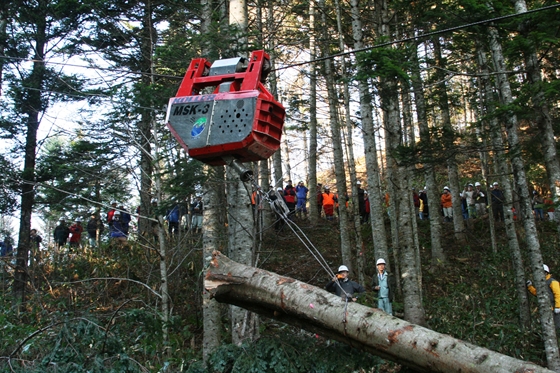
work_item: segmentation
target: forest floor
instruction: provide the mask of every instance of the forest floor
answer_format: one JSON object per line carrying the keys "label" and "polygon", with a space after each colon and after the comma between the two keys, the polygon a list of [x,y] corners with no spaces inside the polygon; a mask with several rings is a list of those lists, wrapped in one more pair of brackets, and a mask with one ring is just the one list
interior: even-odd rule
{"label": "forest floor", "polygon": [[[159,258],[153,250],[133,244],[129,250],[107,246],[95,251],[71,252],[59,257],[44,258],[31,274],[34,279],[28,293],[28,301],[19,307],[10,294],[12,268],[9,260],[4,262],[0,300],[0,372],[187,372],[192,373],[207,372],[200,365],[202,341],[202,255],[200,236],[191,236],[168,251],[170,265],[169,292],[173,301],[172,317],[168,324],[169,342],[163,342],[162,325],[159,312]],[[497,225],[498,251],[492,253],[488,219],[469,221],[466,245],[456,245],[452,223],[444,224],[443,246],[447,261],[435,266],[431,264],[429,221],[417,221],[422,262],[422,288],[427,328],[521,359],[545,365],[545,358],[535,298],[529,297],[533,322],[529,330],[520,329],[513,271],[503,225]],[[253,345],[240,347],[225,344],[212,361],[212,372],[334,372],[387,373],[407,371],[396,364],[387,362],[267,319],[262,319],[260,325],[261,338]],[[257,264],[261,268],[323,288],[330,277],[300,240],[285,226],[280,234],[270,228],[264,235],[258,251]],[[315,227],[306,220],[296,220],[298,225],[321,254],[334,272],[341,263],[339,223],[322,220]],[[560,273],[558,250],[559,235],[555,223],[538,222],[544,260],[554,274]],[[364,239],[365,279],[363,286],[369,291],[359,302],[375,308],[370,286],[375,270],[371,229],[367,224],[361,226]],[[396,317],[403,317],[402,295],[398,294],[393,305]],[[256,360],[276,367],[245,369],[243,364],[254,365]],[[519,243],[524,247],[522,226],[517,224]],[[329,368],[319,369],[320,363]],[[278,368],[288,361],[286,368]],[[526,264],[526,275],[531,276]]]}

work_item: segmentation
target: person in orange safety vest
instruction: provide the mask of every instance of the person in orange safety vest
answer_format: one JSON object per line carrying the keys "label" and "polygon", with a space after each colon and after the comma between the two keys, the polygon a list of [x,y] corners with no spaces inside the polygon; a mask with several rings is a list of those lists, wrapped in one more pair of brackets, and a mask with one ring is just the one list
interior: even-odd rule
{"label": "person in orange safety vest", "polygon": [[338,202],[338,199],[335,194],[331,193],[329,187],[325,185],[324,190],[324,194],[323,192],[322,197],[323,209],[327,220],[333,220],[334,218],[334,210],[335,204],[339,203]]}

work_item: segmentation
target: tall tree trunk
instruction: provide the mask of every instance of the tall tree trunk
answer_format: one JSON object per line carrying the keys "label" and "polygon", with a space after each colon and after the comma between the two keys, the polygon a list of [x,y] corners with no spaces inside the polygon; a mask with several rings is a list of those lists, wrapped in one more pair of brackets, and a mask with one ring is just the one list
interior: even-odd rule
{"label": "tall tree trunk", "polygon": [[[228,248],[228,254],[232,259],[247,265],[254,265],[255,255],[254,250],[253,219],[250,201],[250,192],[240,178],[237,172],[231,167],[227,166],[226,176],[227,180],[227,196],[228,230],[229,241]],[[258,316],[233,305],[230,309],[231,317],[232,342],[238,346],[245,340],[252,340],[258,336]],[[236,25],[240,33],[237,39],[236,50],[231,50],[238,55],[244,55],[247,48],[247,5],[245,0],[229,0],[230,7],[229,20],[229,25]]]}
{"label": "tall tree trunk", "polygon": [[[208,180],[203,187],[204,208],[203,215],[203,268],[208,268],[213,252],[223,246],[226,239],[226,234],[224,221],[225,213],[225,208],[224,197],[225,193],[224,176],[224,167],[210,167],[208,170]],[[203,335],[203,357],[206,362],[209,357],[222,343],[223,326],[221,320],[221,316],[223,307],[205,291],[202,301],[204,334]]]}
{"label": "tall tree trunk", "polygon": [[[309,215],[311,223],[314,225],[318,224],[320,216],[320,211],[317,204],[317,192],[317,186],[318,182],[317,177],[317,100],[317,63],[310,63],[309,90],[309,158],[308,162],[309,182]],[[309,40],[309,55],[310,61],[314,61],[316,57],[316,48],[315,9],[315,1],[309,2],[309,23],[310,27]]]}
{"label": "tall tree trunk", "polygon": [[[517,117],[512,111],[505,115],[505,124],[510,150],[510,156],[514,174],[514,179],[516,191],[520,199],[520,208],[519,215],[522,219],[525,230],[527,249],[537,291],[540,317],[543,333],[543,339],[548,366],[552,370],[560,372],[560,359],[555,328],[552,318],[547,286],[545,282],[545,274],[543,270],[543,262],[535,222],[533,218],[528,186],[522,157],[521,146],[518,136],[518,124]],[[497,30],[493,27],[488,27],[490,48],[494,64],[494,68],[497,73],[496,77],[502,103],[507,106],[513,104],[513,99],[509,82],[507,78],[503,54]]]}
{"label": "tall tree trunk", "polygon": [[[351,183],[352,203],[350,211],[353,217],[354,229],[354,237],[356,257],[356,271],[359,283],[364,284],[365,278],[364,279],[365,260],[363,240],[361,232],[361,217],[359,211],[359,203],[360,205],[358,190],[354,152],[353,137],[353,126],[350,114],[350,93],[348,83],[350,79],[347,73],[346,61],[344,56],[341,57],[341,64],[343,87],[344,108],[345,115],[346,133],[347,161]],[[343,38],[342,18],[339,1],[335,0],[336,13],[337,17],[337,25],[339,36],[339,45],[341,52],[344,51],[345,46]],[[344,130],[341,132],[344,134]]]}
{"label": "tall tree trunk", "polygon": [[[207,167],[207,181],[203,186],[203,236],[202,240],[203,248],[202,262],[204,268],[208,268],[214,251],[224,246],[227,241],[227,233],[225,228],[226,208],[225,181],[225,167]],[[223,328],[222,315],[225,307],[211,297],[208,292],[204,291],[202,299],[203,327],[202,353],[205,363],[210,356],[222,343]],[[203,16],[201,26],[201,33],[206,36],[210,31],[213,10],[211,0],[202,0],[201,3]],[[211,51],[207,44],[203,49],[203,55],[209,55]]]}
{"label": "tall tree trunk", "polygon": [[[359,80],[358,82],[360,105],[360,111],[366,163],[368,187],[368,191],[370,199],[370,215],[374,248],[374,254],[375,258],[383,258],[387,261],[387,265],[390,266],[390,259],[388,253],[387,236],[385,227],[383,203],[383,196],[381,192],[379,164],[378,164],[374,124],[372,116],[372,99],[367,81]],[[354,46],[355,49],[362,49],[364,45],[363,42],[363,30],[360,10],[358,0],[351,0],[352,27]],[[363,73],[364,67],[358,64],[358,74]]]}
{"label": "tall tree trunk", "polygon": [[[153,169],[152,143],[153,139],[152,132],[152,122],[155,118],[152,110],[143,110],[138,125],[137,141],[140,153],[140,211],[142,212],[138,222],[140,235],[149,235],[151,223],[146,219],[142,216],[151,216],[152,183]],[[154,53],[153,49],[157,41],[157,32],[153,25],[153,18],[151,0],[144,2],[144,12],[140,31],[141,35],[140,52],[141,56],[140,67],[142,73],[142,84],[146,87],[151,87],[154,83],[154,72],[155,74],[153,59]],[[141,105],[148,108],[155,107],[151,95],[146,95],[147,101]]]}
{"label": "tall tree trunk", "polygon": [[[282,149],[280,149],[274,153],[273,158],[274,190],[278,187],[283,187],[282,154]],[[274,23],[274,4],[273,0],[268,2],[268,7],[267,22],[271,30]],[[277,93],[276,88],[277,90],[276,82],[271,80],[271,88],[270,92],[276,97]],[[274,46],[270,43],[269,47],[272,52],[274,50]],[[270,78],[275,79],[274,73]],[[285,137],[285,131],[283,128],[283,134]],[[270,41],[272,44],[272,37]]]}
{"label": "tall tree trunk", "polygon": [[[254,265],[253,240],[252,232],[253,222],[249,196],[244,184],[239,180],[239,176],[233,168],[227,166],[227,177],[228,235],[229,239],[228,250],[228,255],[231,259],[247,265]],[[247,339],[251,340],[258,335],[258,330],[256,327],[255,315],[238,307],[232,306],[230,312],[231,312],[232,332],[232,342],[235,344],[240,344]]]}
{"label": "tall tree trunk", "polygon": [[[520,325],[525,329],[529,329],[531,322],[531,317],[525,281],[524,267],[511,207],[512,195],[512,189],[510,179],[506,176],[508,173],[507,158],[504,150],[504,146],[502,136],[502,130],[495,115],[494,90],[490,80],[489,69],[486,56],[483,49],[479,48],[477,55],[481,73],[481,86],[480,88],[483,93],[483,104],[489,117],[488,122],[489,131],[495,155],[495,168],[494,172],[500,176],[499,183],[502,188],[506,201],[504,201],[504,224],[509,247],[512,257],[512,261],[514,265],[516,290],[519,302],[519,313]],[[491,195],[488,195],[490,218],[493,219],[493,210],[491,204]]]}
{"label": "tall tree trunk", "polygon": [[[399,240],[398,246],[404,302],[405,319],[411,322],[422,325],[425,323],[425,313],[422,303],[420,277],[420,264],[417,259],[412,233],[412,217],[409,204],[410,194],[408,187],[408,167],[404,164],[399,164],[396,155],[399,148],[402,144],[402,130],[400,119],[398,96],[398,84],[396,75],[388,73],[380,78],[379,90],[384,119],[388,168],[392,170],[388,183],[394,186],[395,192],[391,197],[391,205],[394,205],[395,217],[399,223],[397,227]],[[391,37],[389,21],[392,18],[386,0],[376,0],[375,5],[378,34],[382,37]]]}
{"label": "tall tree trunk", "polygon": [[[416,52],[413,56],[412,73],[411,83],[413,87],[415,103],[420,135],[421,147],[429,150],[432,146],[432,140],[429,128],[426,109],[425,97],[422,79],[420,73],[419,59]],[[438,197],[434,166],[436,162],[431,157],[431,151],[423,151],[424,157],[421,162],[426,166],[424,172],[426,191],[428,198],[428,205],[429,211],[434,211],[439,208],[440,204]],[[441,241],[442,224],[441,220],[437,214],[429,214],[430,223],[431,251],[431,255],[432,265],[441,265],[446,263],[446,258],[442,248]],[[458,195],[454,198],[458,201]]]}
{"label": "tall tree trunk", "polygon": [[[441,113],[441,117],[444,136],[444,143],[447,159],[449,185],[453,199],[453,221],[456,241],[460,244],[466,244],[465,226],[461,208],[459,195],[463,189],[460,185],[459,179],[458,168],[455,155],[456,151],[455,146],[455,132],[452,125],[450,116],[448,95],[444,77],[444,71],[446,65],[442,57],[439,39],[435,39],[433,42],[436,63],[441,69],[436,74],[437,81],[439,81],[437,91],[438,102]],[[436,211],[430,211],[430,215],[435,214],[438,210],[438,218],[440,209],[439,207]]]}
{"label": "tall tree trunk", "polygon": [[13,290],[15,303],[25,302],[26,295],[28,254],[30,250],[30,240],[31,218],[35,195],[35,176],[37,137],[39,125],[39,113],[44,104],[41,91],[44,83],[46,70],[44,63],[46,40],[46,19],[37,16],[35,39],[35,52],[33,66],[27,85],[29,89],[24,102],[22,104],[22,112],[27,118],[25,143],[24,166],[22,174],[20,222],[14,283]]}
{"label": "tall tree trunk", "polygon": [[235,304],[263,315],[349,345],[407,366],[417,372],[444,373],[507,373],[516,372],[551,373],[551,371],[537,365],[510,357],[433,331],[388,315],[382,311],[355,303],[349,303],[346,309],[340,297],[308,284],[270,272],[236,263],[216,251],[205,277],[205,287],[220,302]]}
{"label": "tall tree trunk", "polygon": [[[532,104],[536,117],[536,122],[541,133],[540,140],[541,147],[549,180],[550,189],[552,193],[553,200],[558,204],[560,200],[560,163],[558,160],[555,135],[553,129],[553,121],[548,103],[547,103],[543,89],[543,82],[540,69],[540,64],[535,47],[529,36],[531,31],[530,26],[526,20],[519,24],[520,33],[526,37],[526,46],[524,52],[524,58],[527,71],[527,76],[532,87]],[[527,13],[527,6],[525,0],[513,0],[517,14]],[[556,219],[559,235],[560,233],[560,219]]]}
{"label": "tall tree trunk", "polygon": [[[325,78],[327,89],[329,108],[329,116],[333,149],[334,167],[336,179],[337,194],[338,194],[340,238],[342,261],[346,265],[352,270],[352,259],[348,217],[346,203],[346,180],[344,160],[341,137],[341,133],[338,114],[338,104],[337,95],[334,82],[334,70],[331,59],[324,60],[325,72]],[[325,1],[321,0],[319,3],[322,10],[322,17],[323,24],[326,24]],[[327,51],[323,50],[322,55],[328,55]],[[326,36],[326,28],[325,31],[325,38]]]}

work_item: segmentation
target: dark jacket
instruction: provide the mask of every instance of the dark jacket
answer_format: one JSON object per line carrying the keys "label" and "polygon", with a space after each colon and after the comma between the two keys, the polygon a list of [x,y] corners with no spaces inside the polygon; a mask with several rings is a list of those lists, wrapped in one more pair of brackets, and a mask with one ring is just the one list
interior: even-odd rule
{"label": "dark jacket", "polygon": [[99,229],[100,235],[104,230],[104,225],[101,219],[93,218],[91,218],[88,222],[87,226],[87,230],[89,237],[94,238],[96,238],[97,234],[97,229]]}
{"label": "dark jacket", "polygon": [[338,296],[342,296],[342,292],[341,287],[348,294],[352,296],[356,293],[364,293],[365,289],[361,285],[356,282],[352,281],[348,279],[339,281],[340,287],[333,281],[329,281],[325,287],[326,290],[332,293],[334,293]]}
{"label": "dark jacket", "polygon": [[[388,281],[387,282],[389,290],[389,300],[392,302],[394,298],[394,290],[396,287],[396,282],[394,276],[390,273],[386,271],[385,272],[388,277]],[[374,276],[373,275],[372,284],[372,290],[376,293],[378,293],[378,290],[375,290],[375,287],[379,286],[379,282],[378,273],[377,270]]]}
{"label": "dark jacket", "polygon": [[70,234],[70,232],[69,228],[65,225],[59,225],[55,227],[53,234],[55,242],[62,244],[66,243]]}

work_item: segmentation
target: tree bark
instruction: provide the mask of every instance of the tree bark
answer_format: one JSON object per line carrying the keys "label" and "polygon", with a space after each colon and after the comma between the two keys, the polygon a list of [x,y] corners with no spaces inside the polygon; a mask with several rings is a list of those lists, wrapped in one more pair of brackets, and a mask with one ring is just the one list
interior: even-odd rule
{"label": "tree bark", "polygon": [[[33,67],[27,83],[29,90],[22,104],[22,112],[27,117],[26,124],[24,166],[22,174],[21,199],[20,222],[14,283],[13,290],[15,303],[25,302],[25,292],[28,278],[27,271],[28,256],[30,245],[31,216],[35,198],[35,177],[37,134],[40,122],[39,114],[45,104],[43,99],[41,90],[44,84],[46,70],[44,65],[45,51],[47,40],[47,27],[45,18],[38,16],[34,38],[35,48]],[[43,1],[39,1],[41,9],[47,6]]]}
{"label": "tree bark", "polygon": [[[355,256],[357,265],[354,273],[357,273],[358,282],[364,285],[365,281],[364,275],[365,260],[363,240],[361,230],[361,217],[359,211],[359,203],[360,205],[358,190],[354,152],[353,137],[353,126],[350,114],[350,92],[348,82],[350,78],[347,73],[346,61],[344,55],[341,58],[341,67],[342,73],[344,106],[346,135],[347,161],[351,185],[351,189],[352,203],[350,207],[350,212],[353,219],[354,229]],[[344,51],[345,46],[343,38],[342,17],[339,1],[335,0],[335,4],[337,17],[337,27],[339,35],[339,46],[341,51]],[[345,133],[343,128],[342,133]]]}
{"label": "tree bark", "polygon": [[[526,287],[523,260],[511,209],[512,193],[511,182],[507,176],[508,172],[507,158],[505,154],[501,128],[495,115],[494,101],[494,88],[490,81],[489,69],[486,56],[483,50],[479,49],[477,53],[478,58],[479,68],[482,74],[480,80],[483,99],[482,105],[484,106],[489,117],[488,122],[488,128],[494,152],[494,170],[495,174],[499,175],[499,183],[503,191],[505,197],[504,206],[504,224],[509,248],[511,252],[513,264],[514,264],[516,289],[519,301],[519,313],[520,325],[527,330],[530,326],[531,318],[529,304]],[[490,220],[494,219],[492,210],[490,190],[488,188],[488,200],[489,206]],[[490,179],[487,185],[490,185]]]}
{"label": "tree bark", "polygon": [[[224,167],[210,167],[208,170],[208,181],[204,184],[203,238],[203,269],[209,266],[213,252],[221,247],[226,239],[225,225],[223,219],[225,215],[225,207],[223,200],[225,187],[224,182]],[[221,344],[221,339],[223,328],[221,320],[222,306],[208,295],[205,291],[202,302],[203,316],[203,357],[206,362],[209,357]]]}
{"label": "tree bark", "polygon": [[[430,149],[432,146],[432,139],[429,128],[427,116],[424,89],[420,71],[419,59],[416,52],[413,56],[414,60],[412,67],[412,83],[417,114],[421,145],[422,149]],[[427,190],[429,211],[434,211],[439,208],[440,204],[438,200],[437,187],[434,167],[436,162],[431,157],[431,152],[425,151],[423,161],[425,169],[424,173]],[[431,255],[432,265],[440,265],[446,263],[446,258],[441,243],[441,239],[442,225],[441,220],[437,214],[430,214]],[[454,198],[458,201],[458,195]]]}
{"label": "tree bark", "polygon": [[[249,196],[245,187],[244,183],[240,181],[238,173],[232,168],[227,166],[227,177],[228,235],[229,239],[228,250],[229,257],[246,265],[254,265],[253,238],[253,219]],[[238,307],[232,306],[230,310],[231,315],[232,333],[232,343],[239,345],[246,339],[253,340],[258,334],[258,329],[255,327],[256,323],[255,319],[256,315],[252,315],[248,312]]]}
{"label": "tree bark", "polygon": [[[314,225],[318,224],[320,217],[320,211],[317,204],[317,150],[317,63],[311,63],[309,77],[309,157],[308,161],[309,183],[309,217],[312,224]],[[309,2],[309,23],[310,27],[309,40],[309,53],[310,62],[316,59],[315,17],[315,1]]]}
{"label": "tree bark", "polygon": [[[458,168],[455,155],[455,133],[451,121],[448,96],[444,70],[447,66],[442,57],[439,39],[435,39],[433,42],[436,64],[442,69],[437,71],[436,77],[439,82],[436,90],[439,107],[441,111],[441,119],[444,136],[443,140],[446,152],[447,160],[449,185],[453,199],[453,222],[456,240],[460,244],[466,244],[465,223],[462,214],[460,199],[459,195],[463,189],[460,185]],[[430,215],[435,214],[436,211],[431,210]],[[439,215],[440,208],[438,206],[438,218],[441,219]]]}
{"label": "tree bark", "polygon": [[[379,174],[380,174],[377,154],[375,134],[372,112],[371,96],[368,83],[362,79],[358,81],[360,105],[360,113],[361,119],[366,162],[368,191],[370,199],[370,216],[372,231],[375,258],[385,258],[389,266],[390,259],[388,253],[387,236],[384,218],[384,210],[382,204],[383,198],[381,191]],[[355,49],[360,49],[364,47],[363,38],[363,30],[358,0],[351,0],[352,28]],[[357,65],[358,75],[363,74],[364,67],[360,64]]]}
{"label": "tree bark", "polygon": [[[514,174],[514,180],[516,191],[520,199],[520,209],[519,213],[525,229],[526,243],[534,279],[537,290],[540,318],[543,334],[543,339],[548,367],[556,372],[560,372],[560,359],[555,327],[552,318],[547,286],[545,282],[545,273],[543,269],[543,261],[535,221],[533,217],[529,192],[524,166],[524,162],[521,155],[521,145],[518,136],[518,122],[516,114],[509,112],[505,115],[505,124],[510,150],[510,156]],[[513,104],[513,99],[510,84],[507,78],[503,53],[499,39],[498,32],[495,27],[488,27],[490,47],[495,69],[497,81],[502,103],[507,106]]]}
{"label": "tree bark", "polygon": [[[338,103],[334,80],[334,70],[331,59],[326,59],[324,62],[329,108],[329,116],[333,149],[334,167],[335,171],[337,192],[338,196],[340,237],[342,261],[352,272],[352,257],[350,245],[349,224],[346,203],[346,180],[345,169],[338,112]],[[320,5],[322,9],[323,24],[326,24],[325,1],[321,0]],[[323,55],[328,55],[327,51],[323,51]]]}
{"label": "tree bark", "polygon": [[[405,319],[414,323],[423,325],[425,321],[425,315],[422,303],[420,277],[420,264],[417,257],[413,237],[410,206],[409,202],[411,195],[408,186],[408,166],[403,162],[399,163],[398,152],[403,140],[399,109],[397,76],[389,71],[379,78],[379,91],[383,116],[387,154],[387,169],[391,171],[388,178],[388,183],[392,190],[390,203],[392,219],[396,221],[395,234],[398,239],[398,245],[394,246],[394,250],[398,249],[399,256],[400,276],[403,291]],[[376,17],[378,24],[378,34],[383,37],[391,37],[389,23],[392,17],[386,0],[376,0]]]}
{"label": "tree bark", "polygon": [[346,344],[410,367],[420,372],[449,373],[509,373],[514,372],[551,373],[547,369],[531,363],[522,361],[451,337],[388,315],[381,310],[354,303],[348,303],[347,310],[339,297],[314,286],[270,272],[236,263],[216,251],[205,277],[205,287],[218,302],[234,304],[260,314]]}
{"label": "tree bark", "polygon": [[[551,115],[549,106],[543,90],[543,80],[541,74],[540,64],[536,49],[529,35],[531,31],[527,22],[525,21],[520,23],[519,29],[521,34],[525,37],[527,45],[524,51],[524,57],[527,74],[533,92],[532,99],[532,105],[535,113],[537,125],[541,134],[541,147],[549,180],[549,184],[553,199],[557,205],[560,200],[560,163],[557,156],[556,141],[553,126],[553,119]],[[517,14],[528,12],[525,0],[513,0]],[[560,219],[558,219],[558,213],[556,213],[557,218],[556,221],[558,231],[560,235]]]}

